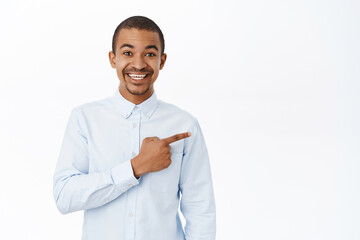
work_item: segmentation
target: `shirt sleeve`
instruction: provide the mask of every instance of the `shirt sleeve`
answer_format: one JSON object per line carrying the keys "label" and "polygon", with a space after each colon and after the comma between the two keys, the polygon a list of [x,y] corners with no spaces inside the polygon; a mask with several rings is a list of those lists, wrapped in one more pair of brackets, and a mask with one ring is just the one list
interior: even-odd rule
{"label": "shirt sleeve", "polygon": [[211,240],[215,239],[216,231],[216,211],[210,165],[208,154],[204,138],[198,122],[196,120],[190,137],[185,140],[184,153],[182,167],[181,166],[180,189],[182,195],[180,204],[180,208],[186,221],[185,228],[185,232],[186,240]]}
{"label": "shirt sleeve", "polygon": [[104,171],[89,173],[89,155],[87,138],[85,132],[79,122],[77,107],[71,111],[70,117],[65,132],[60,152],[54,175],[53,184],[53,191],[54,197],[57,207],[62,214],[64,214],[80,210],[89,209],[101,206],[113,200],[133,186],[140,182],[134,176],[131,164],[131,160],[125,161],[118,165]]}

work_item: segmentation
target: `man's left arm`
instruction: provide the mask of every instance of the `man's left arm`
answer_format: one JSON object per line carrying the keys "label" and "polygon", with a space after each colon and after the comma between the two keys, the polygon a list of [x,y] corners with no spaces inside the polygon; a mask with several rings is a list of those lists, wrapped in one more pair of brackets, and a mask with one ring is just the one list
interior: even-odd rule
{"label": "man's left arm", "polygon": [[180,189],[182,196],[180,204],[180,208],[186,221],[185,230],[185,236],[187,240],[211,240],[215,239],[216,231],[216,213],[215,202],[209,158],[204,138],[198,122],[195,120],[193,127],[190,132],[192,133],[191,137],[185,140],[184,153],[181,171],[180,184]]}

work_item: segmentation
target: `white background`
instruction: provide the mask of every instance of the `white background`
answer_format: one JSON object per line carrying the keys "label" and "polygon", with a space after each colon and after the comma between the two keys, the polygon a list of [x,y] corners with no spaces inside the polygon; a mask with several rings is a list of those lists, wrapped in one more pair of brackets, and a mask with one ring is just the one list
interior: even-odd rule
{"label": "white background", "polygon": [[217,239],[272,240],[321,240],[360,240],[360,2],[348,0],[268,1],[194,1],[74,1],[24,0],[20,1],[1,1],[0,6],[0,161],[0,239],[81,239],[82,212],[62,215],[57,211],[52,195],[52,178],[66,124],[71,109],[81,104],[113,95],[118,85],[116,73],[109,65],[108,58],[113,32],[121,21],[132,15],[145,15],[157,22],[164,32],[168,57],[165,68],[161,72],[155,87],[159,98],[177,105],[193,114],[199,121],[206,138],[211,160],[217,209]]}

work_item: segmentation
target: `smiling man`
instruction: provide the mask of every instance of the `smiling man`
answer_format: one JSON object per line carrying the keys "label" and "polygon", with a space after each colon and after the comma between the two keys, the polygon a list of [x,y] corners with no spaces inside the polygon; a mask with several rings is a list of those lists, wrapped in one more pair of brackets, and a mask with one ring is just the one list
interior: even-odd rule
{"label": "smiling man", "polygon": [[[64,214],[84,209],[83,239],[90,240],[186,240],[215,240],[216,224],[215,204],[209,159],[204,139],[198,121],[188,113],[170,104],[158,100],[154,90],[154,84],[166,61],[164,38],[160,28],[151,20],[145,17],[135,16],[125,20],[116,28],[113,38],[112,50],[109,54],[110,65],[116,70],[120,83],[113,97],[81,105],[72,110],[66,129],[54,176],[54,198],[59,211]],[[184,229],[180,220],[180,211],[186,220]]]}

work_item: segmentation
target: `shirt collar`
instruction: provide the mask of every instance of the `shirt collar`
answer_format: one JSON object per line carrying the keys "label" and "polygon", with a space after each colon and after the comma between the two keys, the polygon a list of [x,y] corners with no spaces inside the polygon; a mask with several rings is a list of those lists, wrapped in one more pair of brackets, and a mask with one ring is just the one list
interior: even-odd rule
{"label": "shirt collar", "polygon": [[116,89],[115,93],[115,97],[120,107],[121,112],[121,116],[127,119],[136,108],[139,108],[141,112],[146,118],[150,119],[150,118],[154,112],[158,104],[158,100],[154,90],[153,94],[148,98],[148,99],[141,103],[142,104],[137,105],[131,102],[126,99],[120,94],[119,89]]}

